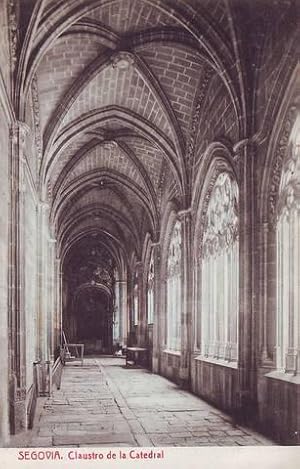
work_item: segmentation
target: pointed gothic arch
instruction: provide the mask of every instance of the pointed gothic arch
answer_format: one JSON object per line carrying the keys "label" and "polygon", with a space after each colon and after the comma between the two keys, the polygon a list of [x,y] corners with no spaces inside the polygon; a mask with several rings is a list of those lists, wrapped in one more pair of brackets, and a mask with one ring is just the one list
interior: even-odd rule
{"label": "pointed gothic arch", "polygon": [[202,203],[199,207],[195,233],[195,288],[196,292],[195,299],[195,324],[196,328],[195,337],[195,348],[202,357],[236,363],[238,355],[238,339],[239,283],[239,199],[238,185],[233,173],[228,164],[223,159],[222,164],[215,161],[207,176],[208,180],[201,197]]}

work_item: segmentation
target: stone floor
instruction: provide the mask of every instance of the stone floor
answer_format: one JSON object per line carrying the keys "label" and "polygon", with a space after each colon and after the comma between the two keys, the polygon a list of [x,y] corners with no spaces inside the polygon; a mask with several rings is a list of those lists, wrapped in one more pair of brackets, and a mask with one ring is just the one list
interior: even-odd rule
{"label": "stone floor", "polygon": [[235,425],[229,416],[216,409],[199,398],[183,390],[168,380],[141,369],[126,369],[124,360],[119,358],[86,358],[82,367],[70,363],[64,368],[61,389],[54,392],[52,396],[44,401],[36,416],[34,428],[20,446],[38,447],[67,446],[221,446],[269,445],[274,443],[246,428]]}

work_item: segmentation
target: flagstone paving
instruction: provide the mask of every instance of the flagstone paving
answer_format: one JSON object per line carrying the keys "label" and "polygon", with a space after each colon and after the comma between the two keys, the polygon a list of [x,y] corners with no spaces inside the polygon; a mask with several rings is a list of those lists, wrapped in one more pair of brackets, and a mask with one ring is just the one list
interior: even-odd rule
{"label": "flagstone paving", "polygon": [[207,403],[164,378],[142,369],[125,368],[125,360],[118,358],[85,358],[83,367],[68,363],[63,371],[61,390],[54,390],[52,396],[45,400],[35,419],[34,429],[30,431],[20,445],[29,447],[100,446],[225,446],[268,445],[274,443],[249,429],[236,425],[230,417]]}

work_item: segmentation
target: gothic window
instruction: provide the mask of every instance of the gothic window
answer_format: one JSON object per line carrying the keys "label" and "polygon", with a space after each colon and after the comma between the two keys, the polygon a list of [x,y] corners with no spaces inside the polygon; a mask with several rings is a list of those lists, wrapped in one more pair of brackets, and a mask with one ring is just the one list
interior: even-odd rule
{"label": "gothic window", "polygon": [[138,311],[139,307],[138,292],[138,275],[136,271],[134,278],[133,300],[133,324],[134,326],[138,325]]}
{"label": "gothic window", "polygon": [[154,314],[154,264],[153,251],[152,249],[151,253],[149,269],[148,273],[147,288],[147,308],[148,324],[153,324]]}
{"label": "gothic window", "polygon": [[295,143],[283,165],[282,174],[279,189],[279,195],[277,207],[277,368],[282,371],[298,373],[300,369],[300,355],[299,351],[300,347],[300,296],[299,292],[300,288],[300,137],[297,145]]}
{"label": "gothic window", "polygon": [[201,336],[200,340],[201,354],[208,358],[221,359],[231,362],[236,362],[238,353],[237,338],[237,330],[239,295],[239,230],[238,207],[238,185],[227,172],[222,172],[217,178],[212,190],[208,205],[203,236],[201,267]]}
{"label": "gothic window", "polygon": [[181,326],[180,328],[181,320],[181,223],[177,221],[174,227],[169,247],[167,269],[167,327],[166,331],[167,333],[166,342],[168,350],[180,351],[181,343]]}

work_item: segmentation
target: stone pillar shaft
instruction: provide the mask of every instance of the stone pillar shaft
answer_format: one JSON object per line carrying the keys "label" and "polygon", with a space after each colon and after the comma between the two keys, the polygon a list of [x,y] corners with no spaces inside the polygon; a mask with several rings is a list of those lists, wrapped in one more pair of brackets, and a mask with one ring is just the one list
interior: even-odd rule
{"label": "stone pillar shaft", "polygon": [[161,322],[161,291],[160,291],[162,287],[160,271],[161,263],[161,249],[159,243],[152,244],[154,263],[154,309],[153,332],[153,347],[152,364],[152,368],[155,373],[160,373],[160,363],[161,345],[164,341],[162,335],[161,337],[162,331],[160,326]]}
{"label": "stone pillar shaft", "polygon": [[25,324],[24,287],[24,177],[25,147],[26,137],[29,130],[25,124],[21,122],[16,122],[11,128],[10,138],[11,148],[11,185],[10,189],[11,199],[11,212],[9,236],[10,237],[9,266],[9,314],[10,370],[10,420],[12,433],[16,433],[27,427],[26,406],[26,363]]}
{"label": "stone pillar shaft", "polygon": [[192,293],[191,249],[191,210],[185,210],[179,213],[179,217],[181,221],[182,229],[182,302],[181,325],[181,349],[180,372],[180,378],[183,386],[188,386],[190,379],[190,367],[192,347],[191,340],[192,306]]}
{"label": "stone pillar shaft", "polygon": [[238,406],[242,411],[244,417],[251,417],[256,405],[256,372],[257,324],[255,316],[257,308],[257,300],[254,295],[256,278],[257,253],[256,232],[255,227],[256,212],[255,199],[255,148],[247,142],[239,150],[238,161],[240,188],[240,285],[239,318],[239,348],[238,359],[239,393]]}

